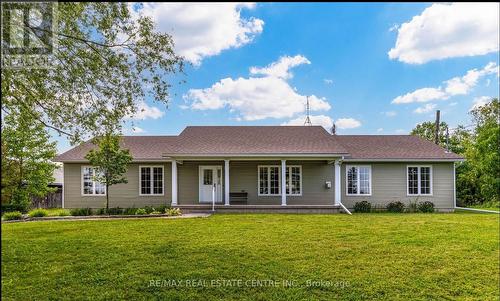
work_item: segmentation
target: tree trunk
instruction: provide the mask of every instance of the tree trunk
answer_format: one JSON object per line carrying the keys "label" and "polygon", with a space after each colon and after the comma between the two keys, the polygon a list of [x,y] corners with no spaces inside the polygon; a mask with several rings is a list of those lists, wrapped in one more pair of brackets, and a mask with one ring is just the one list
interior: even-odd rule
{"label": "tree trunk", "polygon": [[109,206],[109,187],[110,186],[106,185],[106,213],[108,212]]}

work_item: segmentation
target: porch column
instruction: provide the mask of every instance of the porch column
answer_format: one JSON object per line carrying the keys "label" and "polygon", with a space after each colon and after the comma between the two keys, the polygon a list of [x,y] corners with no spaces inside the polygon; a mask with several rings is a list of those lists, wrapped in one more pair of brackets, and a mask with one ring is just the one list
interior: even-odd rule
{"label": "porch column", "polygon": [[337,160],[335,160],[334,168],[335,174],[335,187],[334,185],[335,193],[334,205],[339,205],[341,202],[341,162],[338,158]]}
{"label": "porch column", "polygon": [[230,197],[229,170],[229,160],[224,160],[224,189],[225,193],[224,196],[225,204],[226,206],[230,205]]}
{"label": "porch column", "polygon": [[281,160],[281,204],[282,206],[286,206],[287,205],[286,198],[286,160]]}
{"label": "porch column", "polygon": [[177,174],[177,164],[175,160],[173,160],[172,163],[171,173],[172,179],[172,206],[176,206],[178,202],[178,193]]}

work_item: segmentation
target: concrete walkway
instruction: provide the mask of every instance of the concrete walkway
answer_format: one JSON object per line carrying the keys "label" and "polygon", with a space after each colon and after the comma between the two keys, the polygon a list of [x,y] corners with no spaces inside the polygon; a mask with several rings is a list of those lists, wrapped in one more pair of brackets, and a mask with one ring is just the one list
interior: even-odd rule
{"label": "concrete walkway", "polygon": [[130,219],[156,218],[169,219],[199,218],[202,218],[211,216],[211,213],[188,213],[177,216],[169,216],[161,214],[149,215],[103,215],[81,216],[62,216],[40,217],[30,217],[20,220],[2,221],[2,223],[22,222],[35,221],[63,221],[86,220],[91,220]]}

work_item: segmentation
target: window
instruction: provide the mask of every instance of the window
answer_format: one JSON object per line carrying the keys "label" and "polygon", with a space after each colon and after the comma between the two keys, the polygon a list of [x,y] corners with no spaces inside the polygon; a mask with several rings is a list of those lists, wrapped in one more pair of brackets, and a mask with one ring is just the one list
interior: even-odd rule
{"label": "window", "polygon": [[[301,166],[287,166],[286,169],[286,191],[287,195],[301,195]],[[291,174],[291,179],[290,177]]]}
{"label": "window", "polygon": [[431,166],[407,166],[407,195],[432,195],[432,170]]}
{"label": "window", "polygon": [[346,166],[347,195],[371,195],[371,166]]}
{"label": "window", "polygon": [[[258,166],[258,195],[281,195],[281,166]],[[302,191],[301,189],[302,187],[302,171],[301,166],[286,166],[286,195],[301,195]]]}
{"label": "window", "polygon": [[99,175],[99,171],[98,168],[89,166],[85,166],[83,167],[82,168],[82,194],[85,195],[105,195],[106,193],[105,185],[99,182],[96,182],[94,179],[95,176]]}
{"label": "window", "polygon": [[140,166],[140,195],[163,195],[163,166]]}

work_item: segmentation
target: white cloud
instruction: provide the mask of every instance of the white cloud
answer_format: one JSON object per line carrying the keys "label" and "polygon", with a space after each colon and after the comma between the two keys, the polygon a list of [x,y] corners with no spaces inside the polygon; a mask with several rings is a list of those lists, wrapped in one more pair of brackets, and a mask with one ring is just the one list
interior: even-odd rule
{"label": "white cloud", "polygon": [[455,77],[449,80],[443,82],[444,88],[440,86],[436,88],[421,88],[401,96],[396,97],[392,102],[393,104],[418,103],[427,102],[435,100],[444,100],[456,95],[466,95],[476,86],[480,78],[490,74],[498,74],[499,67],[493,62],[489,62],[482,70],[475,69],[469,70],[463,77]]}
{"label": "white cloud", "polygon": [[[323,126],[326,130],[330,132],[332,128],[333,124],[333,120],[329,116],[323,115],[310,115],[310,119],[312,124],[314,125]],[[304,125],[304,124],[306,117],[307,116],[303,115],[299,117],[298,117],[287,122],[280,124],[283,125]]]}
{"label": "white cloud", "polygon": [[425,9],[420,15],[415,16],[408,22],[401,25],[398,30],[398,35],[395,47],[388,52],[389,57],[409,64],[422,64],[432,60],[436,60],[448,58],[481,55],[498,51],[499,47],[498,37],[499,33],[499,3],[457,3],[447,4],[437,3]]}
{"label": "white cloud", "polygon": [[333,84],[333,80],[331,79],[325,79],[327,78],[323,79],[324,83],[328,85],[332,85]]}
{"label": "white cloud", "polygon": [[397,115],[397,112],[395,111],[385,111],[387,112],[383,112],[381,113],[388,117],[393,117]]}
{"label": "white cloud", "polygon": [[398,129],[394,131],[396,132],[394,133],[399,134],[407,134],[407,131],[403,129]]}
{"label": "white cloud", "polygon": [[249,43],[263,31],[264,21],[253,17],[245,18],[241,17],[241,9],[251,9],[255,8],[255,3],[143,3],[138,10],[138,13],[152,18],[160,31],[171,34],[174,40],[176,52],[194,64],[199,65],[203,58],[219,54],[221,51],[232,48],[237,48]]}
{"label": "white cloud", "polygon": [[377,131],[377,133],[383,132],[384,129],[383,128],[379,128],[375,131]]}
{"label": "white cloud", "polygon": [[288,56],[284,56],[280,57],[278,61],[272,63],[265,67],[260,68],[260,67],[250,67],[250,73],[254,75],[262,75],[271,76],[284,79],[288,79],[293,77],[293,74],[289,70],[294,67],[304,64],[312,64],[308,59],[301,55],[297,55],[293,57]]}
{"label": "white cloud", "polygon": [[164,114],[165,113],[158,108],[153,106],[149,106],[146,102],[142,101],[137,105],[137,112],[132,116],[127,117],[126,119],[142,120],[149,119],[156,119],[161,118]]}
{"label": "white cloud", "polygon": [[338,128],[343,129],[347,129],[356,128],[361,126],[361,122],[355,119],[351,118],[340,118],[335,121],[335,124]]}
{"label": "white cloud", "polygon": [[478,108],[483,106],[487,104],[491,101],[492,98],[488,96],[480,96],[482,97],[477,97],[473,100],[473,104],[469,111],[471,111]]}
{"label": "white cloud", "polygon": [[449,106],[455,106],[459,103],[455,102],[451,102],[453,103],[449,103]]}
{"label": "white cloud", "polygon": [[424,106],[418,107],[418,108],[414,110],[414,113],[420,114],[427,113],[433,111],[436,107],[438,105],[434,104],[425,104]]}
{"label": "white cloud", "polygon": [[397,31],[399,29],[400,25],[398,24],[394,24],[389,28],[389,32]]}
{"label": "white cloud", "polygon": [[[298,93],[284,78],[289,78],[289,69],[284,69],[280,64],[279,72],[271,71],[273,66],[277,66],[283,60],[281,59],[276,63],[274,63],[265,68],[251,68],[251,70],[259,70],[258,74],[266,74],[262,77],[236,78],[238,79],[226,78],[221,80],[208,88],[202,89],[191,89],[183,96],[186,101],[191,101],[191,109],[204,110],[212,110],[227,107],[233,112],[237,113],[242,120],[259,120],[267,118],[290,118],[298,113],[305,112],[306,96]],[[325,111],[332,108],[326,99],[311,95],[309,98],[311,111]],[[283,64],[289,68],[298,64]],[[303,62],[308,61],[305,57]]]}

